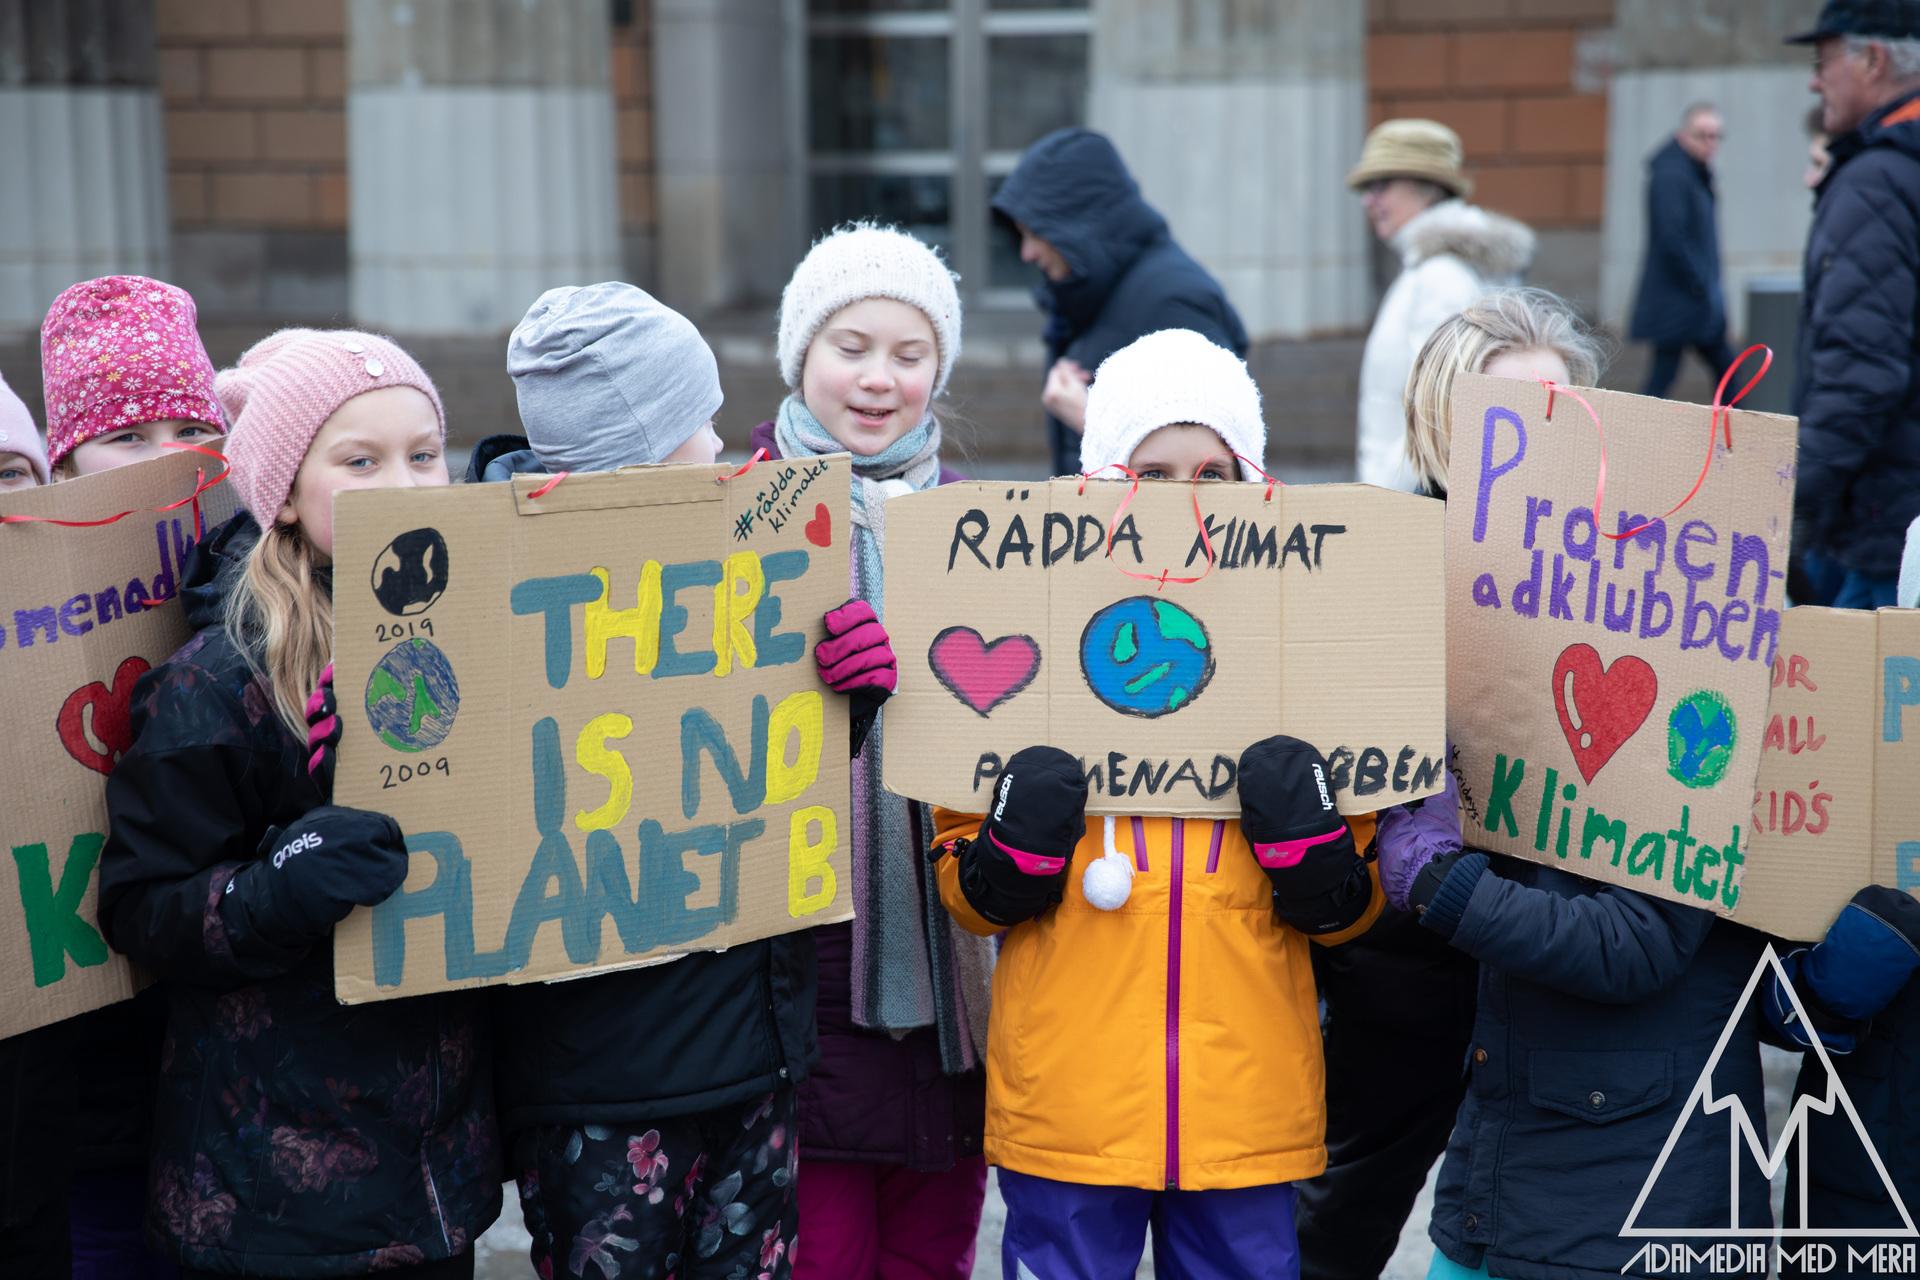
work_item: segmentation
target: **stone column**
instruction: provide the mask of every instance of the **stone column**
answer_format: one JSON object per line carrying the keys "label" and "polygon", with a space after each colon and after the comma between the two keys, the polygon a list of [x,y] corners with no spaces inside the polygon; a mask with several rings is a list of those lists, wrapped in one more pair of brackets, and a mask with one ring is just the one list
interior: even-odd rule
{"label": "stone column", "polygon": [[1167,217],[1176,239],[1218,278],[1255,337],[1288,337],[1365,327],[1369,317],[1366,227],[1342,180],[1357,156],[1366,128],[1364,4],[1346,0],[1095,0],[1089,121],[1112,137],[1151,202]]}
{"label": "stone column", "polygon": [[800,175],[804,163],[805,123],[796,116],[791,88],[805,54],[805,35],[797,0],[652,0],[653,110],[656,143],[655,180],[659,226],[660,289],[675,305],[699,312],[776,298],[805,248]]}
{"label": "stone column", "polygon": [[354,320],[373,328],[408,334],[497,334],[511,327],[540,292],[551,287],[619,278],[620,271],[613,106],[609,80],[609,18],[606,0],[350,0],[348,121],[350,292]]}
{"label": "stone column", "polygon": [[0,0],[0,195],[0,327],[37,327],[57,292],[78,280],[116,272],[164,276],[168,268],[168,214],[165,177],[166,150],[156,76],[152,0]]}
{"label": "stone column", "polygon": [[1802,186],[1808,140],[1803,121],[1817,100],[1809,90],[1810,51],[1781,44],[1782,37],[1813,27],[1820,0],[1618,0],[1616,20],[1617,63],[1609,98],[1608,149],[1601,280],[1602,319],[1624,330],[1630,314],[1645,249],[1646,160],[1678,129],[1682,112],[1694,101],[1713,101],[1724,115],[1728,135],[1714,164],[1725,293],[1734,334],[1744,332],[1746,284],[1759,277],[1797,276],[1811,214],[1811,195]]}

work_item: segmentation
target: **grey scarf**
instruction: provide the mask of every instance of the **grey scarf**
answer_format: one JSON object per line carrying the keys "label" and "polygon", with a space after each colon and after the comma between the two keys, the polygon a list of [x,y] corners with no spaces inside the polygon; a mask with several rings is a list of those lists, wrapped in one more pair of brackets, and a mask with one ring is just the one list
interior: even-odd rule
{"label": "grey scarf", "polygon": [[[955,928],[940,901],[930,845],[935,828],[928,807],[887,793],[880,779],[885,715],[883,709],[852,769],[852,854],[854,906],[851,1006],[856,1025],[894,1033],[931,1025],[937,1026],[944,1068],[951,1074],[973,1068],[984,1056],[991,944]],[[884,619],[882,552],[885,534],[885,500],[894,494],[929,489],[939,482],[940,427],[931,415],[876,456],[854,456],[852,591]],[[774,429],[781,456],[793,458],[845,451],[794,394],[783,403]]]}

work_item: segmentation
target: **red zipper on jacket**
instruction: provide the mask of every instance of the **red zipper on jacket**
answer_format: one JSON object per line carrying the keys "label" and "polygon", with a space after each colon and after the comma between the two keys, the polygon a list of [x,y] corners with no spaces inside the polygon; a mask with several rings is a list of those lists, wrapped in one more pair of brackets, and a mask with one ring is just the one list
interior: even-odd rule
{"label": "red zipper on jacket", "polygon": [[1170,871],[1166,1021],[1166,1184],[1169,1189],[1178,1188],[1179,1150],[1179,1018],[1184,837],[1184,819],[1174,817],[1172,824]]}

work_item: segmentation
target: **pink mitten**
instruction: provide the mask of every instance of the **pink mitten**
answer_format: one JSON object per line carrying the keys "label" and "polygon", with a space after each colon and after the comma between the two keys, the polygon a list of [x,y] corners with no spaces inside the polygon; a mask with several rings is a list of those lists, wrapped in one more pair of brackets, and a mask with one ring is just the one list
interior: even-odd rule
{"label": "pink mitten", "polygon": [[828,612],[824,619],[828,637],[816,646],[815,656],[822,682],[844,695],[866,690],[870,698],[875,692],[881,702],[895,690],[897,682],[897,665],[888,635],[868,602],[855,598]]}

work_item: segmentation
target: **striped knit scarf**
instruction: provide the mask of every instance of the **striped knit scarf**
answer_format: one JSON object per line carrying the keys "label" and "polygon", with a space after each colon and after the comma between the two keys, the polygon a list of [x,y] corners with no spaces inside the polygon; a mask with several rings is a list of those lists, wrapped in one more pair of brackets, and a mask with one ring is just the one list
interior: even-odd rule
{"label": "striped knit scarf", "polygon": [[[885,718],[883,709],[852,769],[853,893],[856,916],[853,926],[851,1007],[857,1026],[896,1033],[930,1025],[938,1027],[943,1066],[950,1074],[971,1069],[983,1058],[991,946],[955,928],[940,902],[929,845],[935,828],[928,808],[886,792],[881,780]],[[884,620],[882,554],[886,498],[935,487],[939,478],[940,427],[931,415],[876,456],[853,456],[851,587]],[[845,452],[794,393],[783,403],[775,425],[775,440],[784,458]]]}

